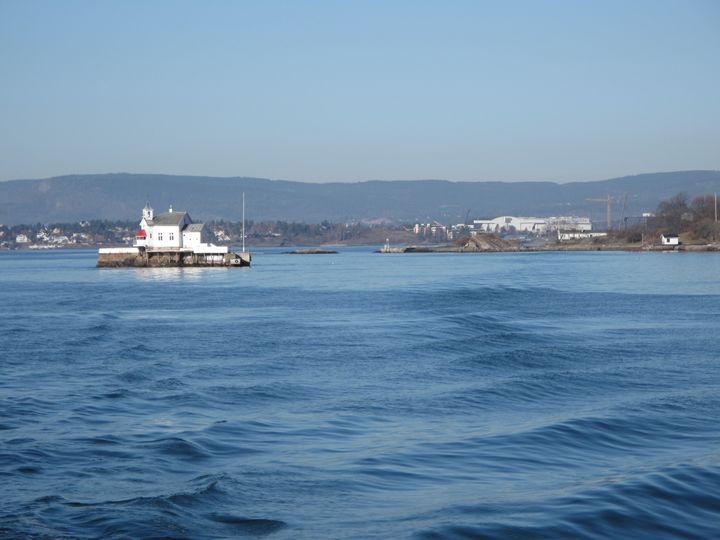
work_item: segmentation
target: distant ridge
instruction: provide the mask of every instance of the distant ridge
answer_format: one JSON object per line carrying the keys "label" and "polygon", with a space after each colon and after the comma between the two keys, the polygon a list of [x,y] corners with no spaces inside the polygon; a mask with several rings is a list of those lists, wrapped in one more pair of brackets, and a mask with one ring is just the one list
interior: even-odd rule
{"label": "distant ridge", "polygon": [[90,219],[137,219],[146,198],[160,211],[170,204],[177,209],[188,210],[196,219],[240,219],[242,193],[246,192],[248,220],[279,220],[315,223],[325,220],[340,222],[382,220],[409,222],[436,220],[447,223],[463,222],[469,209],[471,217],[493,217],[505,214],[544,216],[575,214],[588,215],[597,221],[605,218],[605,206],[585,199],[628,194],[626,216],[654,210],[659,202],[682,191],[691,197],[705,193],[720,192],[720,171],[699,170],[642,174],[599,181],[562,183],[544,182],[454,182],[442,180],[370,181],[351,183],[312,183],[244,177],[225,178],[194,176],[119,173],[87,175],[71,175],[35,180],[15,180],[0,182],[0,224],[69,222]]}

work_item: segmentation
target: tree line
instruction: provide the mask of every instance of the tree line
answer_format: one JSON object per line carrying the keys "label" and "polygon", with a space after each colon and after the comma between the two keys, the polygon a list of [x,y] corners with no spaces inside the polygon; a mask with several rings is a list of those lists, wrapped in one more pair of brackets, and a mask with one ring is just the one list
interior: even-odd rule
{"label": "tree line", "polygon": [[[244,230],[246,240],[258,243],[322,243],[356,241],[383,242],[387,236],[397,239],[407,232],[406,227],[357,223],[333,223],[326,220],[316,224],[281,221],[250,221],[245,221]],[[0,246],[13,248],[16,244],[15,239],[20,235],[25,235],[31,243],[41,243],[37,238],[51,236],[66,236],[77,241],[81,235],[80,242],[72,242],[91,245],[102,244],[119,244],[126,243],[135,236],[138,226],[136,221],[89,220],[78,222],[41,224],[25,224],[10,226],[0,225]],[[223,220],[207,221],[205,226],[218,235],[217,241],[225,243],[242,241],[243,222]]]}
{"label": "tree line", "polygon": [[628,241],[640,241],[646,232],[658,236],[662,234],[686,234],[690,240],[697,241],[715,242],[720,241],[720,225],[718,221],[716,194],[706,194],[690,199],[687,193],[679,193],[674,196],[660,202],[653,216],[646,218],[643,223],[633,225],[620,232],[618,236],[625,236]]}

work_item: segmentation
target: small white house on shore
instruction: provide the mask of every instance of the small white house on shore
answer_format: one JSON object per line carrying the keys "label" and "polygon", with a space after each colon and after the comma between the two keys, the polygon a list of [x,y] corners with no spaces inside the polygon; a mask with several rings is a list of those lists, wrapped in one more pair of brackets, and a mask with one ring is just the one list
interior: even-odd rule
{"label": "small white house on shore", "polygon": [[679,240],[679,236],[676,234],[667,233],[669,234],[661,234],[661,241],[662,245],[671,246],[675,246],[679,245],[680,241]]}

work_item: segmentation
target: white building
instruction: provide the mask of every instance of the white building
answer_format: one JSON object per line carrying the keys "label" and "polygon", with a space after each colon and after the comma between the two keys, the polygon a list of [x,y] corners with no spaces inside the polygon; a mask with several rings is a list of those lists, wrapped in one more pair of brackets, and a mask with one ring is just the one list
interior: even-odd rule
{"label": "white building", "polygon": [[431,236],[437,238],[448,238],[452,239],[452,232],[444,225],[436,221],[429,223],[416,223],[413,228],[414,233],[418,235],[422,234],[426,236]]}
{"label": "white building", "polygon": [[568,231],[585,232],[592,230],[592,223],[588,217],[568,216],[561,216],[559,217],[552,217],[546,218],[548,225],[548,230]]}
{"label": "white building", "polygon": [[15,239],[16,244],[25,244],[30,242],[30,240],[28,236],[24,234],[18,234]]}
{"label": "white building", "polygon": [[38,232],[35,237],[35,240],[41,242],[48,242],[51,240],[51,236],[48,232],[48,231],[43,229]]}
{"label": "white building", "polygon": [[65,235],[54,235],[49,239],[50,243],[57,244],[68,244],[70,243],[70,239]]}
{"label": "white building", "polygon": [[588,239],[603,237],[607,236],[606,232],[573,231],[562,231],[558,230],[558,240],[562,241],[566,241]]}
{"label": "white building", "polygon": [[533,217],[500,216],[496,218],[488,220],[474,220],[473,225],[474,230],[480,232],[498,233],[509,232],[522,232],[534,234],[543,234],[550,231],[562,231],[585,232],[592,230],[592,224],[589,218],[585,217],[571,216],[565,216],[541,218]]}
{"label": "white building", "polygon": [[144,248],[149,251],[191,251],[195,253],[210,253],[221,254],[228,253],[228,248],[224,246],[216,246],[211,243],[212,234],[203,223],[194,223],[187,212],[175,212],[171,206],[168,212],[156,215],[147,202],[144,208],[140,225],[140,230],[136,233],[135,246]]}
{"label": "white building", "polygon": [[495,233],[515,231],[516,232],[527,232],[537,234],[542,234],[547,230],[548,226],[547,220],[542,218],[526,217],[503,216],[488,220],[474,220],[473,223],[475,231],[484,232]]}
{"label": "white building", "polygon": [[679,245],[679,239],[678,235],[674,234],[665,234],[661,235],[661,241],[662,245],[666,245],[675,246]]}

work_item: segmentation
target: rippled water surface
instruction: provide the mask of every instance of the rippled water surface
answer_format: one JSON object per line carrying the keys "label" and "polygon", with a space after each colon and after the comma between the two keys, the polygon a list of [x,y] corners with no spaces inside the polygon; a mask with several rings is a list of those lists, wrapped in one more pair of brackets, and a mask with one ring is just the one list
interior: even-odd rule
{"label": "rippled water surface", "polygon": [[266,538],[289,539],[382,538],[589,538],[718,538],[720,527],[720,254],[588,253],[377,255],[368,248],[314,256],[256,253],[252,269],[96,269],[94,252],[0,253],[0,538]]}

